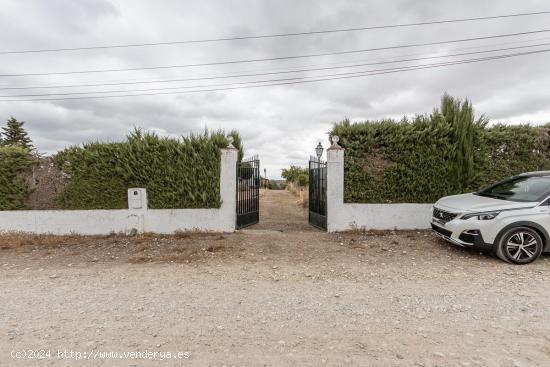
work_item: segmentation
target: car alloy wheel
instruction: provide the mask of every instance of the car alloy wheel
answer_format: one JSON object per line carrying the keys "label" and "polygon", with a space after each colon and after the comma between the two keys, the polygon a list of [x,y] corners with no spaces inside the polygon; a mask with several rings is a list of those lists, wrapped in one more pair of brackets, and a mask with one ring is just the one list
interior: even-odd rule
{"label": "car alloy wheel", "polygon": [[500,258],[515,264],[527,264],[532,262],[538,258],[542,251],[543,243],[539,234],[535,231],[526,227],[519,227],[509,231],[503,236],[500,244],[499,245]]}

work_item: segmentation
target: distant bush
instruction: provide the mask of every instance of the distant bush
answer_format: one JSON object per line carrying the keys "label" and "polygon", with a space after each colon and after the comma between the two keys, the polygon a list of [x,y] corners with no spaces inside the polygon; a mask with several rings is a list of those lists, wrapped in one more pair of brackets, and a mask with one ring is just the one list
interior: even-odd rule
{"label": "distant bush", "polygon": [[344,195],[347,203],[433,202],[443,196],[476,190],[485,185],[505,177],[528,171],[550,169],[550,140],[548,127],[496,125],[487,128],[487,120],[482,116],[476,119],[470,101],[461,101],[444,95],[440,108],[429,115],[418,116],[411,120],[405,118],[398,122],[391,119],[350,124],[349,119],[335,125],[330,134],[340,136],[339,142],[345,149],[345,160]]}
{"label": "distant bush", "polygon": [[308,168],[306,168],[295,166],[291,166],[286,169],[282,169],[282,173],[281,175],[288,183],[292,183],[299,186],[303,187],[308,185],[309,176],[309,172]]}
{"label": "distant bush", "polygon": [[[127,189],[133,187],[142,187],[147,189],[150,208],[156,209],[167,208],[218,208],[221,203],[219,187],[220,179],[220,148],[225,148],[229,142],[222,131],[189,136],[181,139],[165,138],[137,129],[128,135],[126,141],[109,143],[95,142],[71,147],[60,152],[54,158],[55,162],[68,177],[67,185],[58,199],[61,207],[67,209],[118,209],[127,208]],[[240,138],[236,132],[231,132],[235,145],[240,148]]]}
{"label": "distant bush", "polygon": [[285,190],[287,186],[288,185],[284,182],[279,182],[271,180],[269,180],[268,187],[268,189],[273,190]]}
{"label": "distant bush", "polygon": [[0,210],[9,210],[26,209],[26,202],[31,190],[27,181],[23,176],[29,173],[34,162],[34,158],[30,150],[19,146],[0,146]]}
{"label": "distant bush", "polygon": [[308,185],[309,179],[309,175],[307,174],[300,174],[302,175],[298,176],[298,184],[300,187],[304,187]]}

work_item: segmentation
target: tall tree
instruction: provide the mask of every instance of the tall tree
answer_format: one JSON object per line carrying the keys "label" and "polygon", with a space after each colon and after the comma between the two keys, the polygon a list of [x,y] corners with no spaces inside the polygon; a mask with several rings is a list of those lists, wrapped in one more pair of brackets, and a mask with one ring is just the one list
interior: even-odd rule
{"label": "tall tree", "polygon": [[473,107],[471,103],[468,99],[462,100],[452,97],[445,93],[442,98],[440,110],[435,112],[440,113],[451,128],[454,145],[454,159],[453,166],[458,190],[462,191],[468,187],[474,178],[474,152],[476,148],[474,144],[475,136],[479,128],[486,126],[488,122],[487,118],[483,115],[476,119]]}
{"label": "tall tree", "polygon": [[3,129],[2,137],[0,141],[2,145],[9,146],[19,146],[30,150],[34,149],[32,141],[28,135],[27,131],[23,127],[24,123],[23,121],[19,121],[13,117],[10,117],[7,121],[6,125]]}

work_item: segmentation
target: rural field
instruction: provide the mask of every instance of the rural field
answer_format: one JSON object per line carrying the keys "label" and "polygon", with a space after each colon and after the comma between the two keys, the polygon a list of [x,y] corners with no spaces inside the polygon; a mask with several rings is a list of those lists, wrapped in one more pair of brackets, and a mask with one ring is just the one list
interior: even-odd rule
{"label": "rural field", "polygon": [[[485,255],[453,247],[435,238],[427,231],[325,233],[308,225],[307,213],[286,190],[262,192],[260,224],[229,234],[182,233],[175,236],[156,235],[92,237],[67,236],[63,237],[8,235],[0,237],[0,285],[3,293],[0,308],[0,365],[62,365],[270,366],[550,366],[550,257],[546,255],[532,265],[512,266]],[[180,360],[128,360],[99,359],[92,361],[51,358],[38,361],[10,358],[10,352],[29,349],[66,350],[85,352],[163,351],[188,352],[190,357]]]}

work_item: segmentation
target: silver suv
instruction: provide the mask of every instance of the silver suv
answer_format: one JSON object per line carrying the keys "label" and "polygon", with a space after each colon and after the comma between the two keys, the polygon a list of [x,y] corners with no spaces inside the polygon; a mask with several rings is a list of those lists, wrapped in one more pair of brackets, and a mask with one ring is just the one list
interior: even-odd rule
{"label": "silver suv", "polygon": [[502,180],[477,192],[443,197],[434,204],[431,225],[435,234],[453,244],[476,249],[488,253],[494,254],[502,260],[516,264],[526,264],[535,260],[544,252],[550,252],[550,171],[542,171],[525,173]]}

